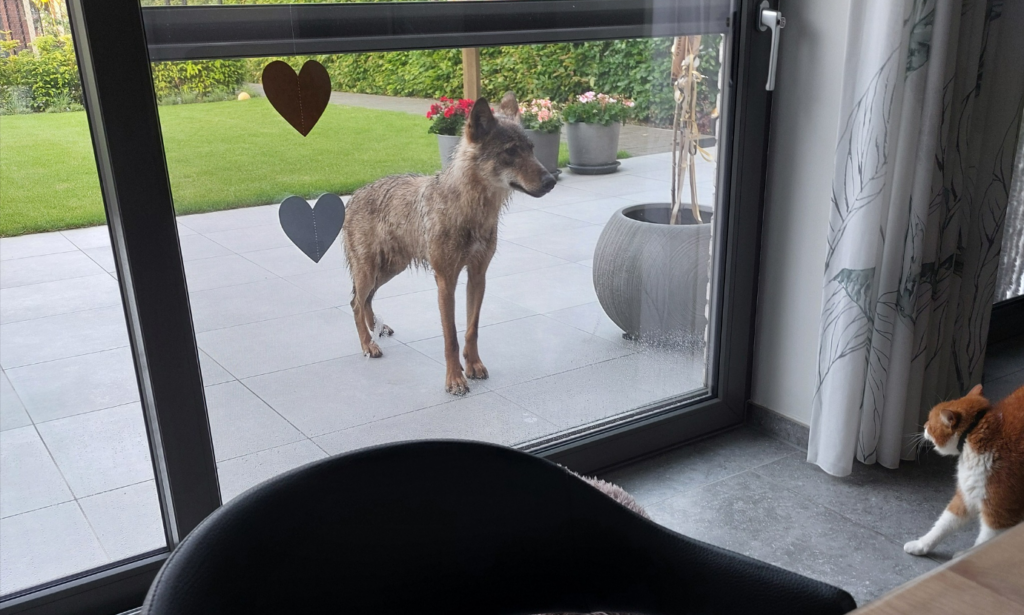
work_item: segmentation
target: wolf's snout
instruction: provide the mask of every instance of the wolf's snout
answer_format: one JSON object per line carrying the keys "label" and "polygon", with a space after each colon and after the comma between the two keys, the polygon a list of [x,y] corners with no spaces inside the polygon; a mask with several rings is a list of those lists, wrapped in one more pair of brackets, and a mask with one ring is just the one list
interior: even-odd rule
{"label": "wolf's snout", "polygon": [[546,173],[541,182],[541,194],[546,194],[554,188],[556,184],[556,180],[550,173]]}

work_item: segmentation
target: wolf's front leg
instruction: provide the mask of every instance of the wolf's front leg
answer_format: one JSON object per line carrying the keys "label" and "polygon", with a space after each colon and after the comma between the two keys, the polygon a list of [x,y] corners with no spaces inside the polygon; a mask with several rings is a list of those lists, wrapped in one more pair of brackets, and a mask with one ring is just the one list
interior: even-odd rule
{"label": "wolf's front leg", "polygon": [[459,356],[459,348],[457,331],[455,321],[455,290],[459,273],[442,272],[435,268],[435,276],[438,286],[438,298],[444,338],[446,366],[446,391],[455,395],[464,395],[470,391],[465,378]]}
{"label": "wolf's front leg", "polygon": [[466,361],[465,375],[471,379],[488,379],[488,371],[480,359],[477,346],[480,311],[485,290],[485,281],[486,263],[481,267],[470,267],[468,274],[467,293],[467,328],[465,342],[464,357]]}
{"label": "wolf's front leg", "polygon": [[959,490],[929,532],[920,538],[905,544],[904,551],[913,555],[925,555],[933,550],[935,546],[951,533],[960,527],[970,519],[971,515],[963,501]]}

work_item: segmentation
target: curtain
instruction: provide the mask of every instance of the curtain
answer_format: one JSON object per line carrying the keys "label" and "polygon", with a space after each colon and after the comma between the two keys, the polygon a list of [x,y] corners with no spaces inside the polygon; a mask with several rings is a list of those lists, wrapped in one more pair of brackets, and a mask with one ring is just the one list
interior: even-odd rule
{"label": "curtain", "polygon": [[859,0],[851,4],[825,266],[816,387],[813,400],[808,459],[832,475],[849,475],[854,460],[894,468],[916,454],[909,437],[920,429],[932,404],[958,396],[980,380],[1017,140],[1024,102],[1024,0]]}

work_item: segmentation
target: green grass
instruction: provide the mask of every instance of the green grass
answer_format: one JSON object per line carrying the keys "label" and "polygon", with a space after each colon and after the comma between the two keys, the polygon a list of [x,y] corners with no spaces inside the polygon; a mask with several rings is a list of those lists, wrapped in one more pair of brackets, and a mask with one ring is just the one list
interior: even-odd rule
{"label": "green grass", "polygon": [[[311,197],[326,192],[344,194],[388,174],[407,172],[431,173],[441,167],[436,138],[426,132],[428,120],[411,114],[330,105],[310,135],[303,138],[274,111],[264,97],[250,100],[160,107],[160,119],[176,211],[181,214],[279,202],[290,194]],[[85,113],[75,112],[56,114],[34,114],[0,117],[0,236],[104,224],[105,219]]]}

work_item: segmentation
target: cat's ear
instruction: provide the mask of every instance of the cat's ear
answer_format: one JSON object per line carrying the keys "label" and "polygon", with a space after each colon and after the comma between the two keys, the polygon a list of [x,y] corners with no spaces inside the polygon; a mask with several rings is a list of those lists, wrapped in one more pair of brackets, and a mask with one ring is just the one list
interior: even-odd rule
{"label": "cat's ear", "polygon": [[983,386],[979,383],[972,388],[968,393],[968,396],[983,396]]}
{"label": "cat's ear", "polygon": [[951,410],[947,409],[942,409],[940,412],[940,418],[944,424],[948,427],[953,428],[959,421],[959,415]]}

